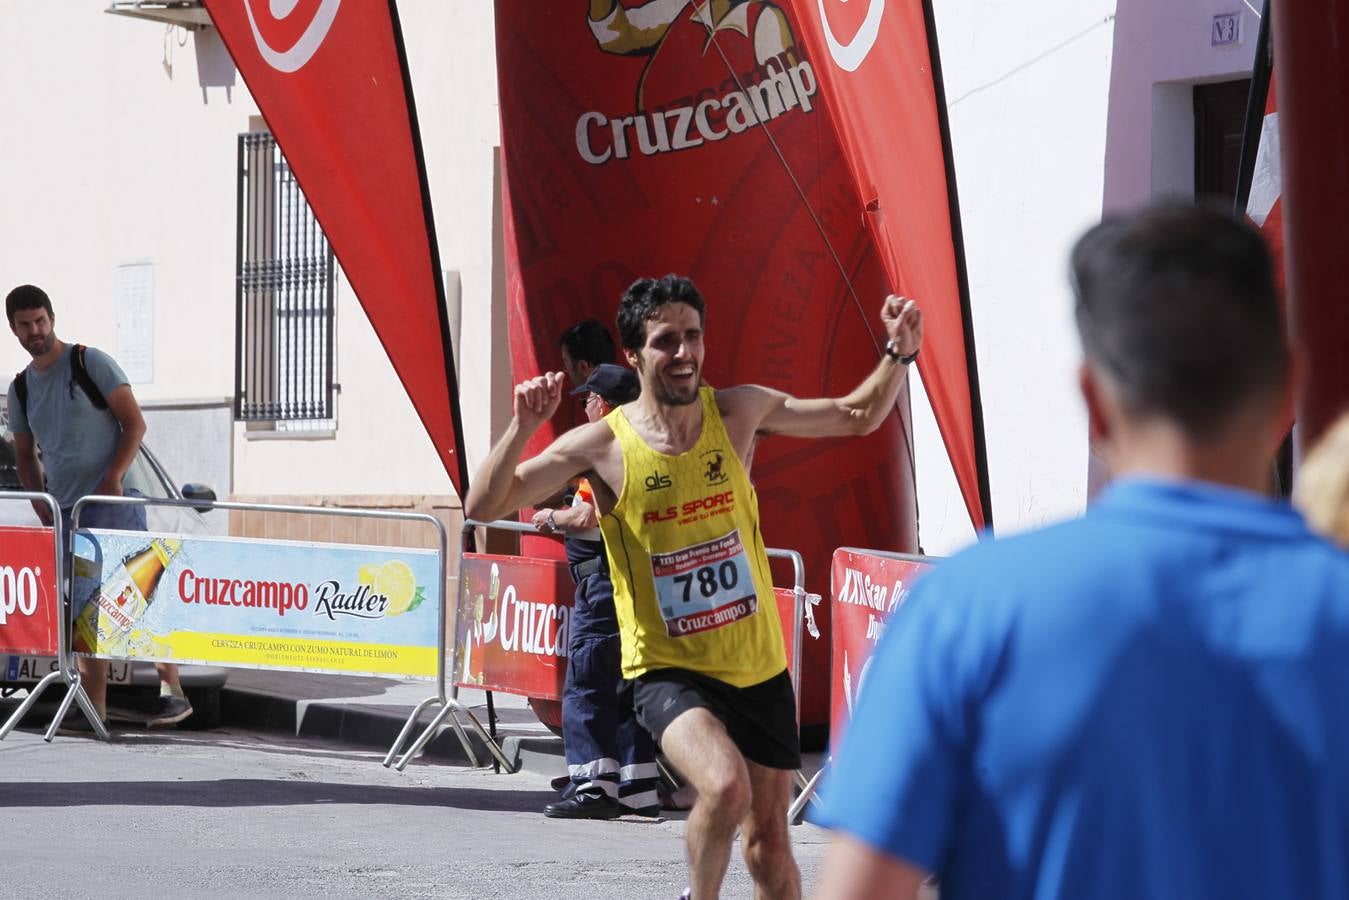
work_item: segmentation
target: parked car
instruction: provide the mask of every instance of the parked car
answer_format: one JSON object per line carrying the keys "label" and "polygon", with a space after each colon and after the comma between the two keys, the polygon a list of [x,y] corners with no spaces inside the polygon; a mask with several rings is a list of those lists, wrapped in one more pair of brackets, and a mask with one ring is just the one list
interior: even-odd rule
{"label": "parked car", "polygon": [[[216,495],[209,487],[195,484],[176,485],[144,442],[127,475],[126,486],[150,498],[213,501]],[[182,724],[186,727],[209,728],[219,724],[221,692],[229,670],[220,667],[182,665],[179,671],[182,682],[195,713]],[[4,492],[23,490],[18,474],[13,436],[9,429],[7,408],[0,393],[0,525],[38,525],[39,521],[29,502],[4,498]],[[112,661],[110,665],[110,708],[139,708],[156,696],[159,680],[154,664],[140,661]],[[31,686],[56,667],[55,658],[0,655],[0,696]],[[211,530],[201,515],[207,508],[151,506],[146,509],[150,531],[192,535],[210,535]]]}

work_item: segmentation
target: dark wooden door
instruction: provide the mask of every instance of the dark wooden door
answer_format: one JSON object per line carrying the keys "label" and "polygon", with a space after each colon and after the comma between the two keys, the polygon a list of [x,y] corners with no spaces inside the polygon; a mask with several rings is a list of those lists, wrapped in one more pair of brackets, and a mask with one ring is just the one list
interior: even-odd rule
{"label": "dark wooden door", "polygon": [[1194,86],[1193,94],[1195,121],[1195,197],[1231,206],[1235,199],[1248,93],[1250,89],[1250,78],[1232,81]]}

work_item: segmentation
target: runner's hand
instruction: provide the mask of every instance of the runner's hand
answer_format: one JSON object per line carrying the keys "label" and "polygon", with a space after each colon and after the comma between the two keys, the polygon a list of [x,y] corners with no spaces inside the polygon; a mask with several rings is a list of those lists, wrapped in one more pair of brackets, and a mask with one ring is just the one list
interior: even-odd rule
{"label": "runner's hand", "polygon": [[895,341],[895,348],[901,356],[910,356],[921,347],[923,332],[923,323],[922,312],[915,300],[894,295],[888,295],[884,301],[881,312],[881,318],[888,339]]}
{"label": "runner's hand", "polygon": [[565,375],[561,372],[549,372],[518,384],[514,390],[513,409],[517,421],[522,428],[529,432],[534,431],[554,414],[560,404]]}

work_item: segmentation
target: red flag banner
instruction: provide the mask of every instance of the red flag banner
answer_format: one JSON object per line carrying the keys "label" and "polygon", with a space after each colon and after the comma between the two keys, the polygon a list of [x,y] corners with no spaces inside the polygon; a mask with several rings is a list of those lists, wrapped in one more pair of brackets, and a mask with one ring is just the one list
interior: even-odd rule
{"label": "red flag banner", "polygon": [[1267,93],[1246,210],[1248,216],[1260,229],[1267,242],[1275,268],[1277,283],[1280,289],[1284,288],[1282,178],[1275,73],[1270,70]]}
{"label": "red flag banner", "polygon": [[[765,383],[800,396],[841,396],[856,386],[879,360],[879,308],[889,286],[862,219],[811,57],[789,7],[775,2],[640,0],[543,3],[497,0],[496,21],[506,195],[507,277],[512,359],[517,379],[559,368],[558,338],[568,326],[591,316],[613,327],[618,297],[635,278],[676,272],[691,277],[708,300],[705,378],[711,384]],[[822,594],[831,552],[842,542],[912,550],[916,542],[908,424],[894,414],[877,433],[862,439],[804,442],[768,437],[756,449],[751,473],[760,501],[765,543],[802,552],[810,590]],[[808,724],[827,721],[827,642],[811,641],[804,648],[803,719]],[[565,410],[537,435],[532,450],[581,419],[579,406]]]}
{"label": "red flag banner", "polygon": [[918,365],[972,522],[977,529],[991,523],[976,372],[961,248],[946,141],[930,9],[924,0],[793,0],[801,38],[811,58],[856,186],[851,206],[861,215],[863,208],[894,292],[916,298],[924,305],[925,343]]}
{"label": "red flag banner", "polygon": [[414,106],[394,3],[329,0],[206,0],[205,4],[232,57],[290,165],[460,496],[467,488],[456,383],[437,251]]}

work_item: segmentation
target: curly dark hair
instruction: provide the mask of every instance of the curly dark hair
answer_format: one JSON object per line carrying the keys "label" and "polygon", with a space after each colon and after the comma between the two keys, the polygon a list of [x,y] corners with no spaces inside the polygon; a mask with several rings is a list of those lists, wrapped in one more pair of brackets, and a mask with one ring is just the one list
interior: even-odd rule
{"label": "curly dark hair", "polygon": [[673,274],[668,274],[658,279],[646,278],[637,280],[625,292],[620,301],[617,316],[617,325],[622,345],[625,349],[638,350],[644,345],[646,337],[646,323],[663,307],[671,303],[685,303],[697,311],[701,326],[705,318],[705,301],[691,279]]}

